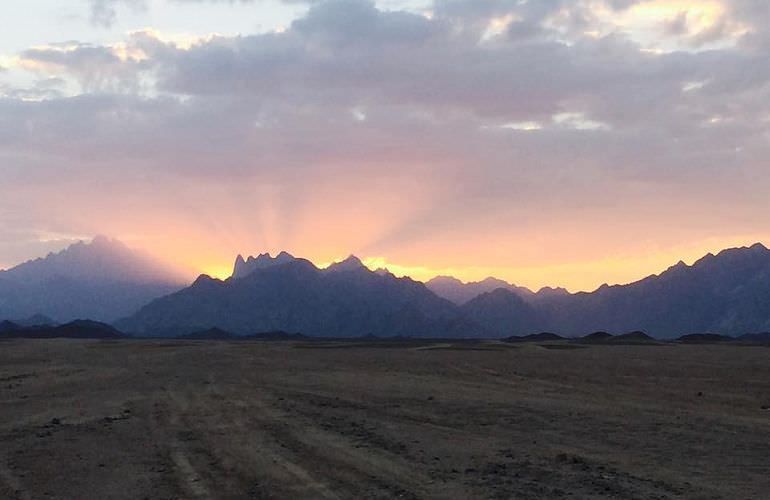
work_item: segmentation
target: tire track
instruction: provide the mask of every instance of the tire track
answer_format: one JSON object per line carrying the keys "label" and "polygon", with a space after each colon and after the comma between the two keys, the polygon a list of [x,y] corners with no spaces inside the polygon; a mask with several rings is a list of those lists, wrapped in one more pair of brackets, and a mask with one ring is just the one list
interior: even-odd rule
{"label": "tire track", "polygon": [[181,420],[178,413],[186,410],[182,399],[172,391],[166,391],[163,395],[167,400],[155,402],[156,406],[155,411],[151,412],[151,430],[155,442],[164,447],[174,468],[179,486],[188,495],[192,498],[212,498],[211,491],[204,482],[201,475],[192,464],[189,452],[185,444],[178,436],[179,432],[183,432]]}

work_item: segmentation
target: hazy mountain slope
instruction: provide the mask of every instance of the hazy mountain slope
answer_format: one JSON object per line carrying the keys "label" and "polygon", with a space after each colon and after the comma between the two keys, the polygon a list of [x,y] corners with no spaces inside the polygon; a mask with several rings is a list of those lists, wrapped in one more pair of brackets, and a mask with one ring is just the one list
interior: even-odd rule
{"label": "hazy mountain slope", "polygon": [[257,332],[279,330],[300,332],[306,335],[347,337],[368,335],[469,336],[480,333],[464,321],[458,308],[451,303],[434,295],[423,284],[410,279],[378,274],[349,260],[332,269],[321,271],[305,259],[296,259],[288,263],[255,270],[244,278],[221,281],[202,276],[190,287],[152,302],[133,316],[118,324],[124,331],[146,335],[172,335],[216,327],[243,335]]}
{"label": "hazy mountain slope", "polygon": [[529,297],[535,295],[532,291],[524,287],[520,287],[495,278],[489,277],[479,282],[471,282],[465,283],[456,278],[449,276],[438,276],[425,283],[427,288],[434,292],[437,295],[453,302],[456,304],[461,305],[483,294],[502,288],[513,292],[522,297]]}
{"label": "hazy mountain slope", "polygon": [[184,282],[184,278],[159,262],[114,240],[98,236],[90,243],[77,243],[58,253],[24,263],[6,271],[0,271],[0,318],[21,318],[36,315],[45,315],[59,322],[64,322],[84,318],[102,321],[111,321],[132,313],[151,300],[180,288]]}
{"label": "hazy mountain slope", "polygon": [[453,302],[458,305],[462,305],[483,294],[500,289],[508,290],[528,302],[533,302],[560,296],[570,295],[568,291],[563,288],[557,288],[545,287],[535,292],[525,287],[515,285],[493,277],[489,277],[481,281],[465,283],[458,279],[450,276],[438,276],[426,282],[426,286],[437,295]]}
{"label": "hazy mountain slope", "polygon": [[543,330],[540,328],[541,322],[534,308],[514,292],[503,288],[499,288],[491,292],[484,293],[464,304],[461,308],[466,318],[483,327],[492,334],[496,336],[503,336],[522,335]]}

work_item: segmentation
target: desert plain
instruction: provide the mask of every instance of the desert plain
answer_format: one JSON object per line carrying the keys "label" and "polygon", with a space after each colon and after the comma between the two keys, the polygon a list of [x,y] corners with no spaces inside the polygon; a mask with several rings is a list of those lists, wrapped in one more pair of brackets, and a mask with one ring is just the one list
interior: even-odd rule
{"label": "desert plain", "polygon": [[563,343],[508,344],[497,342],[389,341],[377,342],[273,341],[231,342],[165,340],[12,340],[0,342],[0,498],[7,499],[447,499],[491,498],[650,499],[770,499],[770,347],[714,345],[578,345]]}

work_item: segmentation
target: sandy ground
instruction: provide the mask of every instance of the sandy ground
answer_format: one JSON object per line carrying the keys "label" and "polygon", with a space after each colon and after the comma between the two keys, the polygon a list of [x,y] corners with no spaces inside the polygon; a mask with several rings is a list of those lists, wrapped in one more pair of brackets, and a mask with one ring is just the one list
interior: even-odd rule
{"label": "sandy ground", "polygon": [[535,345],[463,344],[235,343],[164,341],[0,341],[0,498],[45,499],[285,498],[289,499],[440,498],[477,498],[764,499],[770,497],[770,348],[727,346],[597,346],[574,348]]}

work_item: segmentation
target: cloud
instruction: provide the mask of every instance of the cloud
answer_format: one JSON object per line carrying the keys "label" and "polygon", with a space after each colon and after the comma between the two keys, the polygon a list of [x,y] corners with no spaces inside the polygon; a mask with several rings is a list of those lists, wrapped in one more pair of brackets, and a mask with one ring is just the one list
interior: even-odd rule
{"label": "cloud", "polygon": [[[758,22],[767,4],[747,1],[725,2],[712,31],[692,30],[689,15],[674,19],[667,15],[655,17],[655,31],[680,40],[682,44],[653,51],[630,15],[641,2],[540,1],[532,2],[438,0],[429,14],[419,9],[386,9],[368,1],[332,0],[316,3],[284,31],[234,37],[201,34],[184,40],[146,29],[106,45],[71,42],[34,47],[18,55],[20,65],[49,87],[0,90],[0,161],[11,167],[0,173],[0,197],[8,210],[27,213],[28,220],[7,222],[5,227],[46,224],[46,230],[65,233],[103,232],[108,224],[112,234],[163,234],[166,226],[215,255],[285,247],[325,260],[357,250],[407,264],[429,259],[435,267],[457,268],[465,257],[497,266],[582,258],[594,252],[624,252],[722,235],[748,234],[768,211],[766,159],[770,151],[770,64],[766,57],[767,27]],[[745,25],[746,32],[737,38],[723,26]],[[175,245],[158,235],[152,245]]]}
{"label": "cloud", "polygon": [[[119,6],[125,6],[137,10],[143,10],[147,8],[147,0],[88,0],[91,17],[91,21],[94,25],[109,28],[116,22],[117,16],[117,10]],[[218,4],[244,4],[253,3],[258,0],[168,0],[176,3],[185,4],[207,3]],[[307,3],[307,0],[281,0],[290,3]]]}
{"label": "cloud", "polygon": [[90,9],[92,24],[103,27],[109,27],[113,25],[116,20],[117,14],[117,7],[123,5],[135,9],[146,9],[146,0],[88,0]]}

